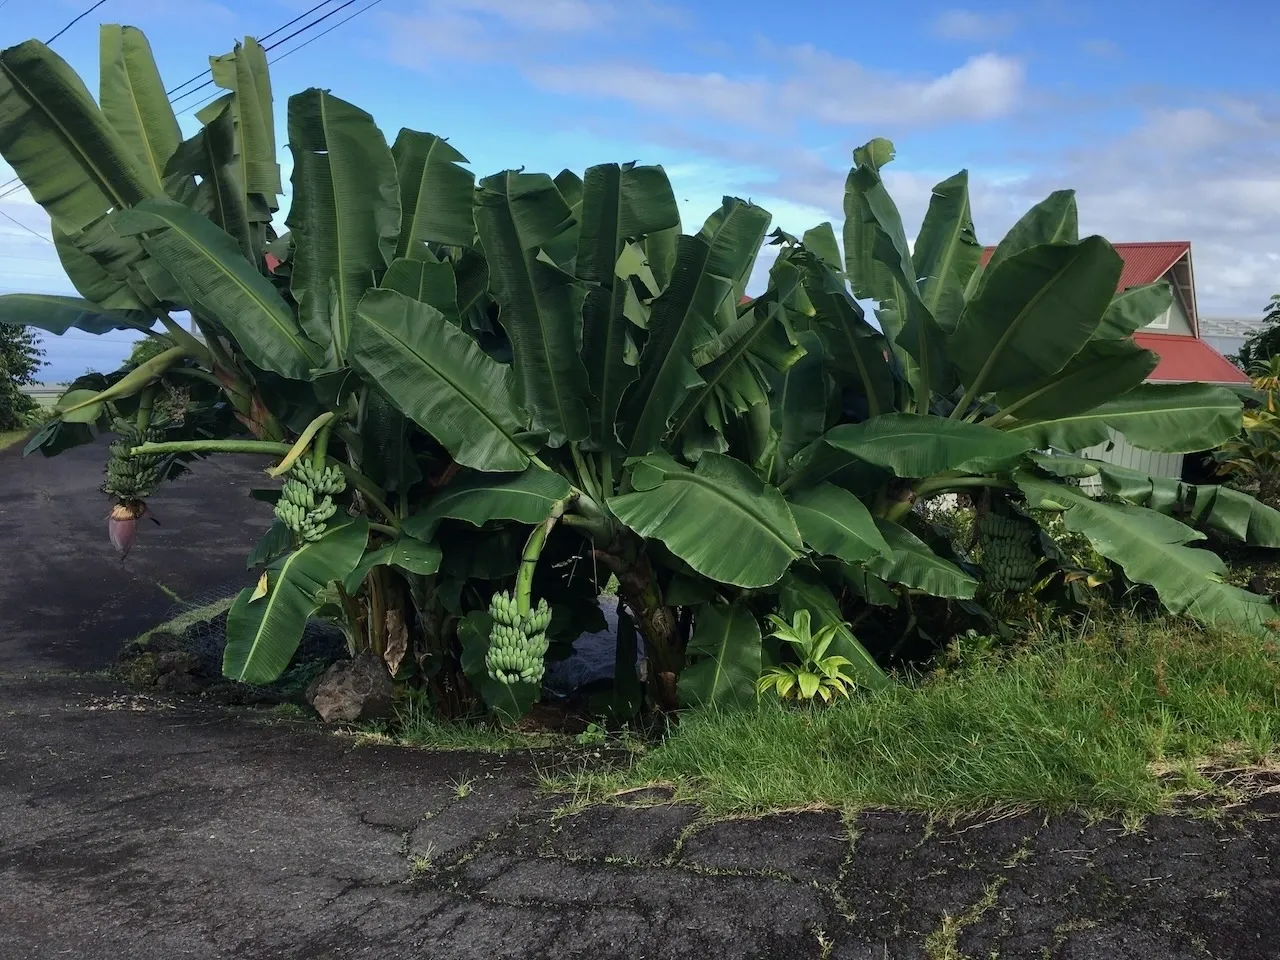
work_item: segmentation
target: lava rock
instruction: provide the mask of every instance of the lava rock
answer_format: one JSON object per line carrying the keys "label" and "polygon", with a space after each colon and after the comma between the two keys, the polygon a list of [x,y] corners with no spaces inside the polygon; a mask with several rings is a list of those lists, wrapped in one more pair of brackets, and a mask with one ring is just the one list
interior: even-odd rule
{"label": "lava rock", "polygon": [[155,685],[158,690],[176,694],[189,694],[197,692],[202,686],[205,678],[201,676],[201,661],[189,651],[171,650],[160,654],[155,661]]}
{"label": "lava rock", "polygon": [[380,660],[367,653],[355,659],[335,663],[308,687],[307,700],[325,722],[350,722],[387,718],[393,715],[393,683],[386,667]]}

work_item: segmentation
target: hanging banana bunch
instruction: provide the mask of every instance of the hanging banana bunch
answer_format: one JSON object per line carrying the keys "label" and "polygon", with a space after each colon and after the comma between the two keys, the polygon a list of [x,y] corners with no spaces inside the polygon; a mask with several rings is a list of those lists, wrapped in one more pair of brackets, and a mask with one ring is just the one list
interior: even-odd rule
{"label": "hanging banana bunch", "polygon": [[496,681],[510,685],[520,682],[541,683],[544,672],[544,658],[550,645],[545,633],[551,621],[551,611],[544,599],[539,600],[537,607],[526,613],[520,613],[516,599],[504,591],[492,595],[489,611],[493,619],[489,648],[486,654],[486,666],[489,676]]}
{"label": "hanging banana bunch", "polygon": [[338,511],[332,497],[345,491],[346,481],[342,470],[335,465],[318,466],[304,456],[297,460],[289,470],[289,477],[284,483],[280,497],[275,506],[275,516],[291,530],[298,542],[314,541],[320,538],[328,522]]}
{"label": "hanging banana bunch", "polygon": [[141,430],[136,424],[117,417],[113,422],[113,427],[119,438],[109,446],[110,455],[106,465],[106,480],[102,488],[104,492],[124,502],[143,500],[153,493],[161,478],[161,467],[165,457],[161,455],[130,456],[129,451],[134,447],[146,443],[162,442],[166,433],[163,424],[153,424]]}
{"label": "hanging banana bunch", "polygon": [[1042,558],[1037,548],[1039,528],[1035,522],[1015,512],[1003,501],[993,501],[990,508],[978,519],[979,541],[987,584],[995,590],[1023,591],[1029,588]]}
{"label": "hanging banana bunch", "polygon": [[165,457],[161,455],[130,456],[131,449],[145,442],[161,442],[165,434],[163,424],[152,424],[142,427],[121,418],[115,418],[112,425],[119,437],[109,447],[110,453],[106,466],[106,479],[101,490],[117,499],[109,514],[108,531],[112,546],[124,557],[129,552],[135,537],[137,521],[147,514],[145,499],[152,494],[162,478]]}

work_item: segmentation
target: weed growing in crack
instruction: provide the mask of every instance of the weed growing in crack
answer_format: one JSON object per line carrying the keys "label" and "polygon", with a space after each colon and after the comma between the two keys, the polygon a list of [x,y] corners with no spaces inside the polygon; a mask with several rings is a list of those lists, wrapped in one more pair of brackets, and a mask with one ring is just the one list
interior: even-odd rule
{"label": "weed growing in crack", "polygon": [[423,853],[410,855],[408,859],[409,863],[409,880],[419,879],[433,870],[433,857],[435,849],[434,844],[428,843]]}
{"label": "weed growing in crack", "polygon": [[835,945],[835,940],[827,935],[821,928],[815,930],[815,935],[819,948],[819,960],[826,960],[830,957]]}
{"label": "weed growing in crack", "polygon": [[944,915],[940,927],[926,937],[925,949],[928,960],[967,960],[966,956],[958,949],[958,938],[963,929],[977,922],[997,901],[999,891],[1004,882],[1004,877],[985,885],[983,897],[958,916]]}

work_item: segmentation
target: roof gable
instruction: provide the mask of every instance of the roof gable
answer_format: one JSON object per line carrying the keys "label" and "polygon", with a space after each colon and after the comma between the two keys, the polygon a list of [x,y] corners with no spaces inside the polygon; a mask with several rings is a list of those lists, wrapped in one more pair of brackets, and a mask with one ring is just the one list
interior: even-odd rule
{"label": "roof gable", "polygon": [[[1199,320],[1194,288],[1194,275],[1191,261],[1189,241],[1159,241],[1152,242],[1114,243],[1113,247],[1122,259],[1123,267],[1117,286],[1117,292],[1159,281],[1173,272],[1169,279],[1175,295],[1181,302],[1195,336],[1199,337]],[[996,247],[988,246],[983,249],[980,260],[981,265],[985,268]]]}
{"label": "roof gable", "polygon": [[[1117,291],[1156,282],[1162,278],[1190,249],[1190,241],[1162,241],[1155,242],[1115,243],[1111,245],[1123,260],[1123,268],[1117,287]],[[996,248],[988,245],[982,252],[980,263],[985,267]]]}

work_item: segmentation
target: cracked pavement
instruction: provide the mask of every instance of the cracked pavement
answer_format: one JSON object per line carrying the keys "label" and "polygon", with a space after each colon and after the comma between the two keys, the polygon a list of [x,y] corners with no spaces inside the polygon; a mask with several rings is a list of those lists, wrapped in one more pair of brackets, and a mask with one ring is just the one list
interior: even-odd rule
{"label": "cracked pavement", "polygon": [[267,715],[140,697],[93,678],[46,675],[0,679],[0,955],[9,960],[45,958],[439,958],[827,958],[1024,957],[1085,958],[1273,958],[1277,955],[1280,842],[1280,795],[1272,794],[1217,820],[1161,815],[1128,834],[1120,823],[1013,814],[946,823],[908,814],[869,811],[847,819],[821,810],[707,823],[687,804],[645,802],[574,809],[536,789],[537,772],[556,761],[549,753],[482,755],[367,745],[307,723],[261,722]]}
{"label": "cracked pavement", "polygon": [[[9,525],[4,549],[56,542],[9,563],[0,593],[0,956],[5,960],[230,958],[500,960],[589,958],[890,960],[984,958],[1270,960],[1280,955],[1280,792],[1212,817],[1159,816],[1128,833],[1119,822],[1024,814],[991,815],[948,823],[904,813],[802,811],[751,820],[706,821],[694,806],[667,802],[659,791],[630,795],[633,802],[579,809],[537,791],[537,774],[562,759],[549,752],[478,755],[368,745],[311,724],[268,720],[271,715],[135,695],[104,679],[61,671],[105,666],[121,642],[154,623],[168,606],[162,592],[141,590],[153,573],[193,585],[243,576],[238,541],[260,527],[244,494],[253,470],[199,472],[171,500],[156,499],[170,525],[126,563],[105,567],[96,473],[70,455],[33,464],[0,454],[0,513]],[[46,519],[30,513],[39,499]]]}

